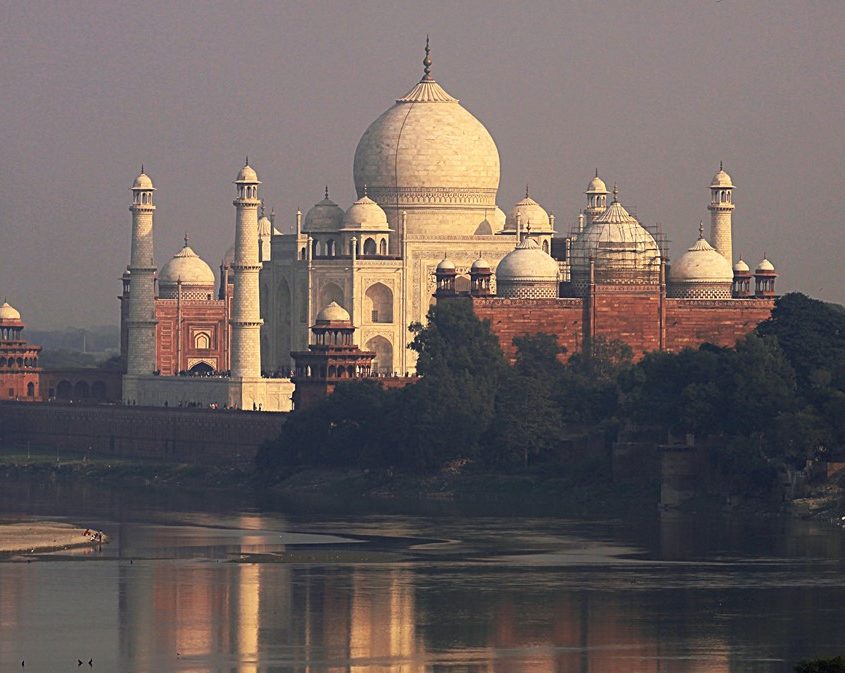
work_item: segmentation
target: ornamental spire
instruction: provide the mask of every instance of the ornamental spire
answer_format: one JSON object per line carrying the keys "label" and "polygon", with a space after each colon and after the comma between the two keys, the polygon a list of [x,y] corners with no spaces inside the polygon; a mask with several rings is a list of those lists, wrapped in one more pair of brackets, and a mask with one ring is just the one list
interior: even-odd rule
{"label": "ornamental spire", "polygon": [[329,198],[329,189],[327,183],[325,186],[325,199],[328,200]]}
{"label": "ornamental spire", "polygon": [[699,240],[702,240],[704,237],[704,229],[703,220],[700,220],[699,227]]}
{"label": "ornamental spire", "polygon": [[617,183],[614,183],[614,186],[612,191],[613,197],[613,202],[618,202],[618,195],[619,191]]}
{"label": "ornamental spire", "polygon": [[188,246],[189,237],[187,232],[185,232],[184,235],[184,243],[185,247],[189,247]]}
{"label": "ornamental spire", "polygon": [[423,60],[424,70],[424,76],[421,81],[434,81],[430,73],[432,62],[430,54],[429,36],[427,33],[426,39],[425,52],[425,56]]}

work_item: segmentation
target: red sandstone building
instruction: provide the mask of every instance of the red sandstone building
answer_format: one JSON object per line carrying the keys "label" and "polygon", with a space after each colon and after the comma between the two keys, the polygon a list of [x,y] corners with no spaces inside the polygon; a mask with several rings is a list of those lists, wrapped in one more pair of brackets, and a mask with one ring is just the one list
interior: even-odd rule
{"label": "red sandstone building", "polygon": [[[672,264],[656,238],[623,208],[615,188],[611,205],[606,207],[607,190],[597,176],[588,187],[588,206],[579,222],[579,228],[558,249],[566,250],[563,259],[555,259],[542,249],[527,229],[516,249],[502,259],[494,273],[487,262],[479,258],[470,269],[470,294],[477,317],[488,321],[510,363],[516,359],[515,337],[544,333],[553,334],[569,355],[584,350],[595,337],[622,341],[631,348],[636,360],[649,351],[678,351],[708,343],[729,348],[769,317],[774,304],[775,267],[763,258],[753,274],[742,259],[732,266],[726,255],[730,255],[730,212],[733,208],[731,178],[720,168],[711,185],[714,238],[724,247],[721,251],[707,243],[700,225],[698,241]],[[456,296],[456,266],[445,258],[436,269],[436,297]]]}
{"label": "red sandstone building", "polygon": [[[164,265],[158,276],[158,295],[155,300],[156,328],[156,369],[163,377],[181,374],[204,375],[229,371],[231,331],[229,324],[233,292],[232,278],[230,270],[231,259],[223,259],[220,288],[215,292],[215,278],[210,266],[190,248],[186,237],[184,247]],[[123,277],[123,292],[121,298],[121,354],[125,369],[127,347],[127,314],[130,286],[128,270]]]}
{"label": "red sandstone building", "polygon": [[27,343],[21,336],[24,326],[19,312],[5,301],[0,308],[0,399],[28,401],[38,401],[40,393],[40,370],[38,358],[42,347]]}

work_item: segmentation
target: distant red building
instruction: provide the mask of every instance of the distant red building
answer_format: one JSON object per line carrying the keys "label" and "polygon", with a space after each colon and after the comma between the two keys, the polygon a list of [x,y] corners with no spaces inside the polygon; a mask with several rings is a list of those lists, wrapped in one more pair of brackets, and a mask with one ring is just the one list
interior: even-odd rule
{"label": "distant red building", "polygon": [[38,359],[42,348],[26,342],[21,336],[24,326],[19,312],[5,301],[0,308],[0,399],[28,401],[36,401],[40,399],[40,369]]}

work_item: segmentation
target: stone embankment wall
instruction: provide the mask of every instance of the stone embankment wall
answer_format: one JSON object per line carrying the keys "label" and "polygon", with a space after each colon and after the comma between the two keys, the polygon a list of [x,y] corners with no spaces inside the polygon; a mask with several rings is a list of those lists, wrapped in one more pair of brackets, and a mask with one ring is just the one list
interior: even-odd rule
{"label": "stone embankment wall", "polygon": [[24,445],[28,443],[33,447],[48,447],[100,457],[136,458],[218,465],[229,465],[252,461],[258,448],[264,441],[278,436],[287,414],[199,409],[173,409],[110,405],[93,406],[4,402],[0,404],[0,442],[9,445]]}

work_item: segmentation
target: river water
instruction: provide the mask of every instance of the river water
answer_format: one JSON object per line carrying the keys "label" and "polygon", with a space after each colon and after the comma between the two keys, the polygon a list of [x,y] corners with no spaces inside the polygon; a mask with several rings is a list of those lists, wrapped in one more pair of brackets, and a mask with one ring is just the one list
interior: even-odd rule
{"label": "river water", "polygon": [[0,671],[55,672],[81,670],[149,673],[414,672],[420,671],[652,673],[663,672],[790,671],[797,660],[845,653],[845,531],[830,525],[780,519],[700,517],[647,511],[616,519],[587,520],[496,512],[463,513],[448,505],[415,514],[358,513],[345,509],[286,507],[279,511],[258,508],[248,497],[229,500],[106,492],[89,488],[4,486],[0,491],[0,511],[4,520],[62,519],[105,530],[114,542],[97,551],[0,558]]}

